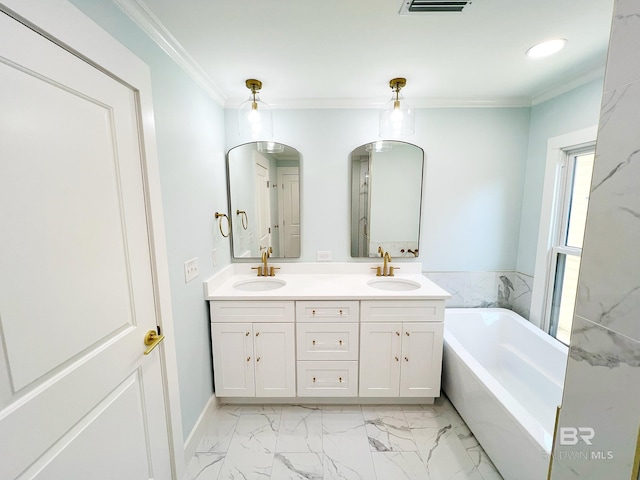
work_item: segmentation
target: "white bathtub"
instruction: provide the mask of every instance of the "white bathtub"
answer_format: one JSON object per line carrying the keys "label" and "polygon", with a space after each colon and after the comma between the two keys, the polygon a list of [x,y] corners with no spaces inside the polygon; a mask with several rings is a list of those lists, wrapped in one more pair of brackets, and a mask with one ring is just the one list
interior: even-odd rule
{"label": "white bathtub", "polygon": [[547,476],[554,427],[556,407],[561,403],[568,348],[543,332],[512,311],[504,309],[460,309],[445,310],[443,374],[442,388],[506,480],[545,480]]}

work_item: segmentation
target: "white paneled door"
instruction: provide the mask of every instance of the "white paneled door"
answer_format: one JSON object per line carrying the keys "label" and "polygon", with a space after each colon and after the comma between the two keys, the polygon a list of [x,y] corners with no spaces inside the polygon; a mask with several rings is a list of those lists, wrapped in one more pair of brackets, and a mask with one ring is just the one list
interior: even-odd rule
{"label": "white paneled door", "polygon": [[170,450],[159,348],[145,356],[144,335],[159,323],[151,254],[138,92],[0,11],[0,479],[171,479]]}

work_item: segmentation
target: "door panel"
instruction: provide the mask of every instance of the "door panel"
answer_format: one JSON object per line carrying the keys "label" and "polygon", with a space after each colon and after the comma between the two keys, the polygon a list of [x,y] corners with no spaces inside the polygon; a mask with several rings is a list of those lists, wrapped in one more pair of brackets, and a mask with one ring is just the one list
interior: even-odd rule
{"label": "door panel", "polygon": [[397,397],[399,392],[401,340],[400,334],[402,323],[362,323],[360,341],[360,384],[359,395],[373,397],[391,396]]}
{"label": "door panel", "polygon": [[400,392],[400,396],[437,397],[440,393],[440,387],[442,351],[443,324],[427,323],[408,323],[403,323]]}
{"label": "door panel", "polygon": [[290,257],[295,258],[300,256],[300,212],[299,189],[299,175],[297,167],[282,167],[278,169],[279,171],[279,183],[282,187],[280,190],[282,197],[281,215],[282,223],[282,238],[281,255],[284,257]]}
{"label": "door panel", "polygon": [[[0,12],[0,146],[0,224],[3,230],[0,257],[0,342],[5,350],[0,362],[0,478],[32,478],[78,478],[79,472],[101,469],[102,478],[124,478],[118,473],[135,458],[133,471],[142,473],[136,478],[170,478],[171,469],[160,358],[157,351],[145,357],[144,333],[156,328],[157,318],[146,208],[137,95],[135,91]],[[102,458],[101,451],[114,453],[108,462]],[[123,451],[121,438],[128,439]]]}
{"label": "door panel", "polygon": [[215,369],[214,368],[215,390],[217,397],[234,396],[255,396],[253,333],[252,325],[248,323],[212,323],[213,354]]}
{"label": "door panel", "polygon": [[267,160],[256,152],[254,152],[254,165],[256,197],[256,211],[258,215],[258,237],[260,252],[265,248],[271,245],[270,224],[271,226],[270,216],[271,206],[269,184],[269,165]]}
{"label": "door panel", "polygon": [[266,324],[254,324],[255,353],[256,359],[255,367],[256,373],[256,396],[295,397],[295,348],[294,323],[278,323]]}

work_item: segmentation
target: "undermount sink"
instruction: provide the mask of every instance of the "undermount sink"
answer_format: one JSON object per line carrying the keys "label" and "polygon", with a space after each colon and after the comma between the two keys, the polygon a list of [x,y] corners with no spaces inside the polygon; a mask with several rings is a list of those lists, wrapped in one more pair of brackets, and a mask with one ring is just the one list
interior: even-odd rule
{"label": "undermount sink", "polygon": [[282,287],[287,284],[284,280],[273,278],[257,278],[253,279],[250,279],[237,282],[232,286],[236,289],[246,291],[265,291],[274,290]]}
{"label": "undermount sink", "polygon": [[392,278],[386,277],[388,278],[376,278],[367,282],[368,286],[382,290],[393,291],[409,291],[414,290],[420,288],[421,285],[417,282],[410,280],[404,279]]}

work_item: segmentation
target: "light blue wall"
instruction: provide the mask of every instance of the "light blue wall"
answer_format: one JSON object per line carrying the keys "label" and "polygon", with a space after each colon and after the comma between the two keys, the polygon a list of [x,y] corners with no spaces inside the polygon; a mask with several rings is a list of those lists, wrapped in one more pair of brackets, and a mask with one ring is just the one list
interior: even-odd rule
{"label": "light blue wall", "polygon": [[[423,199],[420,256],[424,271],[514,270],[516,265],[529,127],[530,108],[436,108],[416,110],[416,135],[403,139],[423,148],[426,156],[425,171],[425,194]],[[274,110],[274,138],[301,151],[302,231],[301,261],[315,261],[317,250],[333,251],[333,261],[350,261],[350,177],[349,154],[358,146],[378,139],[378,109]],[[226,111],[227,149],[241,142],[237,132],[237,111],[230,109]]]}
{"label": "light blue wall", "polygon": [[541,210],[541,205],[548,140],[554,137],[585,128],[597,125],[599,117],[603,86],[603,79],[598,79],[545,102],[532,107],[527,159],[526,174],[522,204],[522,217],[519,240],[517,266],[516,270],[529,275],[534,275],[536,251]]}
{"label": "light blue wall", "polygon": [[[227,208],[224,157],[224,112],[198,85],[110,1],[70,0],[83,12],[150,66],[151,72],[156,131],[167,244],[182,413],[183,433],[187,437],[212,394],[212,378],[208,310],[203,298],[202,281],[229,262],[229,243],[219,236],[213,224],[213,214],[216,210],[226,212]],[[183,262],[195,257],[199,258],[200,277],[186,285],[184,281]],[[218,266],[213,268],[211,256],[212,248],[218,248]]]}

